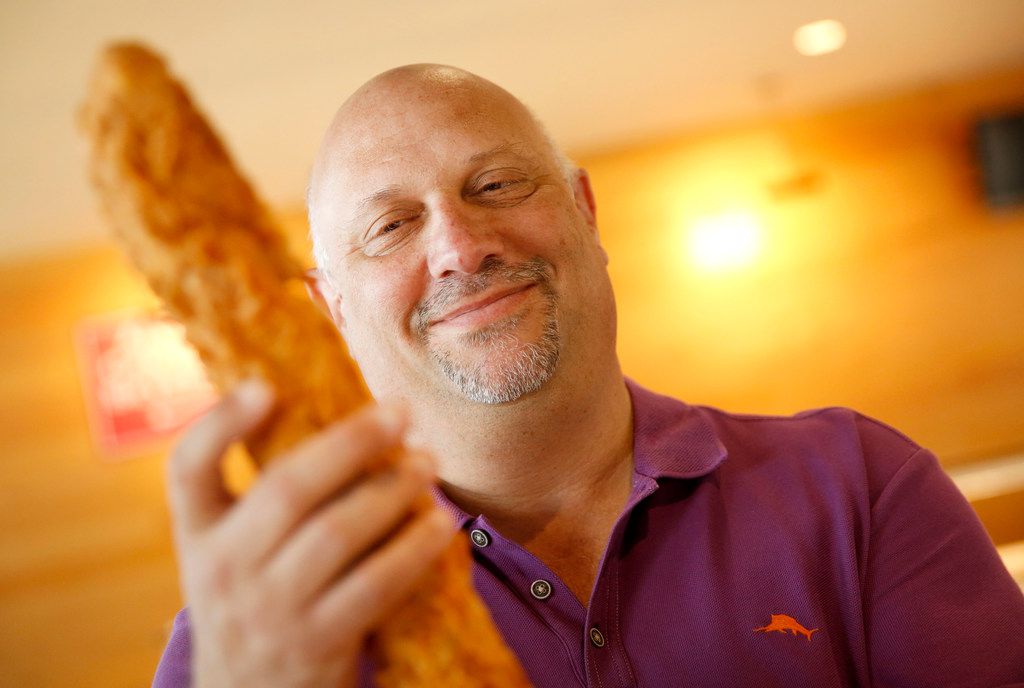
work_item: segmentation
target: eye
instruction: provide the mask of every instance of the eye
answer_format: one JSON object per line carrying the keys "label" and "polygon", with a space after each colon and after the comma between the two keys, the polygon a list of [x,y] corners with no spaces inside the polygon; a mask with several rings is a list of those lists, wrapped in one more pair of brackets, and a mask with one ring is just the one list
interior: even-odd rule
{"label": "eye", "polygon": [[533,179],[521,171],[514,169],[500,169],[491,171],[479,176],[469,188],[468,195],[475,198],[481,203],[498,206],[513,206],[523,201],[534,193],[538,186]]}
{"label": "eye", "polygon": [[518,180],[504,180],[502,181],[495,181],[485,184],[480,190],[483,192],[488,192],[499,191],[518,183]]}
{"label": "eye", "polygon": [[400,228],[404,222],[404,220],[394,220],[379,228],[377,233],[378,235],[387,233],[392,232]]}
{"label": "eye", "polygon": [[416,210],[407,212],[389,213],[381,217],[370,227],[362,244],[362,252],[368,256],[380,256],[385,255],[399,248],[414,234],[420,215]]}
{"label": "eye", "polygon": [[398,232],[407,228],[407,225],[418,217],[418,213],[414,211],[399,211],[388,213],[377,219],[371,226],[367,234],[367,237],[369,241]]}

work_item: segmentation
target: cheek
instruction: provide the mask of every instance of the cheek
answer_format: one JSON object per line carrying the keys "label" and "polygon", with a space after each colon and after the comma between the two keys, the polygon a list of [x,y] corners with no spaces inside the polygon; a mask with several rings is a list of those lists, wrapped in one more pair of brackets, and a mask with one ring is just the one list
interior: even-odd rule
{"label": "cheek", "polygon": [[580,252],[580,238],[572,216],[563,208],[554,206],[541,213],[531,213],[528,217],[516,218],[511,224],[517,238],[516,242],[518,250],[524,257],[539,256],[555,264],[556,270]]}
{"label": "cheek", "polygon": [[344,334],[354,347],[392,348],[399,340],[408,335],[410,316],[420,296],[416,280],[396,261],[369,261],[361,265],[355,266],[349,271],[340,304],[345,323]]}
{"label": "cheek", "polygon": [[547,237],[548,248],[556,262],[562,269],[588,273],[594,270],[596,266],[604,264],[604,254],[591,227],[581,220],[577,213],[563,208],[562,212],[552,217],[547,227]]}
{"label": "cheek", "polygon": [[344,322],[341,332],[350,353],[374,397],[381,398],[389,390],[388,371],[393,366],[396,356],[395,347],[396,343],[395,320],[392,316],[392,305],[387,296],[386,285],[380,284],[373,287],[350,289],[342,299]]}

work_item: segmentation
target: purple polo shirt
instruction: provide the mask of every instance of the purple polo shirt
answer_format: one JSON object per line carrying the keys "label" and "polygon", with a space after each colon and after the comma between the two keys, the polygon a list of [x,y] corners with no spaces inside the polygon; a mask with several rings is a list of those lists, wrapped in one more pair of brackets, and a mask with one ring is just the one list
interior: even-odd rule
{"label": "purple polo shirt", "polygon": [[[442,503],[474,537],[474,584],[536,687],[718,686],[989,686],[1024,684],[1024,597],[1005,569],[976,516],[931,455],[888,426],[845,409],[821,409],[786,418],[736,415],[685,404],[627,383],[634,404],[634,491],[611,534],[588,607],[584,607],[544,563],[490,527],[486,519],[462,512],[441,495]],[[187,614],[180,613],[154,682],[158,688],[189,685],[189,635]],[[373,685],[368,669],[361,684]]]}

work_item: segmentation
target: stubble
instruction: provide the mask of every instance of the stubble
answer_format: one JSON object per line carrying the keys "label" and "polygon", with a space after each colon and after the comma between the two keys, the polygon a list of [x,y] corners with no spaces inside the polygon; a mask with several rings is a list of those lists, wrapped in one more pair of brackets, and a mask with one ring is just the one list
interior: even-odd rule
{"label": "stubble", "polygon": [[[560,342],[557,314],[557,296],[551,284],[551,270],[549,264],[538,258],[511,265],[491,256],[473,275],[454,275],[444,279],[427,298],[417,306],[413,321],[413,329],[424,343],[433,361],[444,375],[463,396],[472,401],[489,404],[499,404],[513,401],[540,389],[552,376],[559,360]],[[522,341],[516,333],[522,316],[514,314],[478,329],[459,335],[454,344],[436,341],[429,329],[429,323],[460,301],[486,291],[496,285],[508,286],[535,283],[541,298],[542,331],[535,341]],[[486,349],[482,356],[466,354],[471,349]]]}

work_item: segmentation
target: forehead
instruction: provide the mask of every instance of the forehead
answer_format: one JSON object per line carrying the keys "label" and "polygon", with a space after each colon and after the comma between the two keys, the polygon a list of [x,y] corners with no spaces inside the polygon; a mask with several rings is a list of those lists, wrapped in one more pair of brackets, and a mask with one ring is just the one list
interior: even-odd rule
{"label": "forehead", "polygon": [[430,177],[458,171],[460,167],[478,162],[488,154],[514,156],[540,163],[553,161],[546,138],[526,108],[508,93],[487,82],[457,81],[453,83],[428,82],[409,84],[387,84],[356,95],[340,110],[325,139],[313,182],[322,188],[313,190],[325,201],[342,201],[351,194],[364,194],[367,189],[432,181]]}

